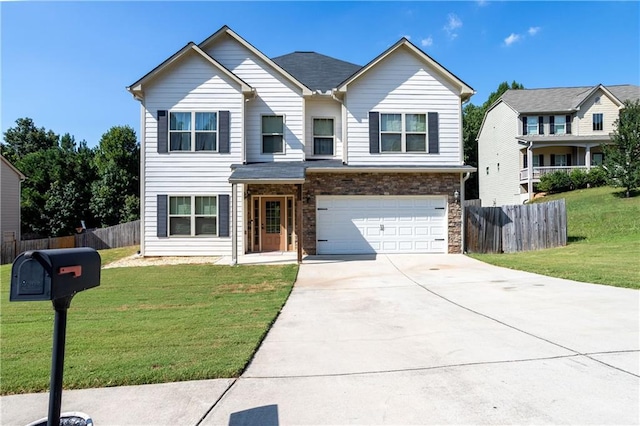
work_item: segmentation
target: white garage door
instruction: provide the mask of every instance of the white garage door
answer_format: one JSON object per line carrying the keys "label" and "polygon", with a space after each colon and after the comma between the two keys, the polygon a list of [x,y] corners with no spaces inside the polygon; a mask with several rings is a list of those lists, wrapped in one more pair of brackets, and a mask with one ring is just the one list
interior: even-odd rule
{"label": "white garage door", "polygon": [[316,233],[318,254],[356,254],[379,253],[447,253],[447,224],[446,197],[439,196],[318,196],[316,202]]}

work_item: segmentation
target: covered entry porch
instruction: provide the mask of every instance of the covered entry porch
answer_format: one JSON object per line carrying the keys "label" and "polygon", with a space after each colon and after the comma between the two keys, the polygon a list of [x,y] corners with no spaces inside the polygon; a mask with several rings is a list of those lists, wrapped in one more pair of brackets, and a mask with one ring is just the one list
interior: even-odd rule
{"label": "covered entry porch", "polygon": [[232,216],[233,222],[232,227],[234,231],[239,230],[238,222],[242,221],[245,231],[242,246],[237,232],[234,233],[232,261],[237,262],[238,254],[288,252],[297,253],[297,261],[302,262],[302,186],[305,181],[303,164],[299,164],[259,163],[244,165],[232,166],[233,171],[229,181],[234,188],[232,194],[237,194],[236,185],[242,185],[243,203],[233,202],[234,206],[243,205],[243,209],[238,208]]}

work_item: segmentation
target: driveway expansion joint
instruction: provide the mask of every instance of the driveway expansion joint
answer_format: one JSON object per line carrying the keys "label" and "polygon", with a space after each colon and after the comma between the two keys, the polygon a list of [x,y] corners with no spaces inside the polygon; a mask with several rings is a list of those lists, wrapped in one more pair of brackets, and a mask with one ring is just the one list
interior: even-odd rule
{"label": "driveway expansion joint", "polygon": [[572,352],[577,356],[585,356],[593,361],[636,377],[640,377],[640,376],[634,373],[612,365],[575,350],[540,336],[506,323],[498,319],[465,306],[450,299],[430,289],[426,286],[417,281],[402,270],[393,262],[389,256],[385,255],[388,262],[401,274],[409,280],[426,291],[439,298],[458,307],[474,314],[496,322],[506,327],[556,346],[568,351]]}

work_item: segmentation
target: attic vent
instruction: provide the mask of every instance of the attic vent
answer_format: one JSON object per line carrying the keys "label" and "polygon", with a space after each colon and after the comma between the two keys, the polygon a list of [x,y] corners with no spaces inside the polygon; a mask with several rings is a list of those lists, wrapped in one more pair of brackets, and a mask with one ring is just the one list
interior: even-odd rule
{"label": "attic vent", "polygon": [[597,97],[596,97],[594,102],[596,105],[600,105],[601,103],[601,97],[599,96]]}

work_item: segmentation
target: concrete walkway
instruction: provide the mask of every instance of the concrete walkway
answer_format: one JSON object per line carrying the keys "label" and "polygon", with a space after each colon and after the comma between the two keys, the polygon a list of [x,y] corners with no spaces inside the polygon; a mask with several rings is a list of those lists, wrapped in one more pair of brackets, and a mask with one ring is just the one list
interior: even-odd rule
{"label": "concrete walkway", "polygon": [[[63,411],[87,412],[97,424],[201,424],[205,425],[350,424],[640,424],[640,291],[573,282],[490,266],[459,255],[381,255],[350,257],[307,257],[287,304],[245,373],[239,380],[217,380],[63,392]],[[2,397],[0,401],[2,425],[25,424],[46,414],[47,394]]]}

